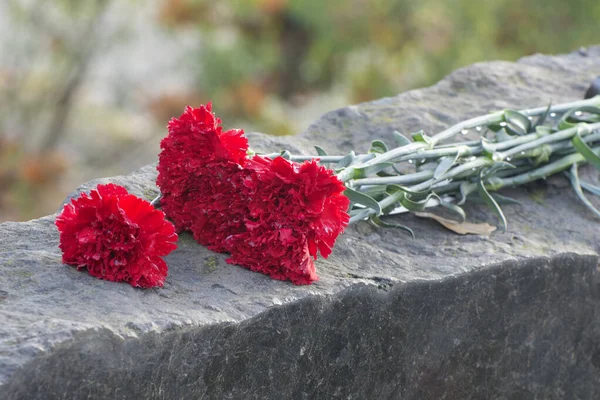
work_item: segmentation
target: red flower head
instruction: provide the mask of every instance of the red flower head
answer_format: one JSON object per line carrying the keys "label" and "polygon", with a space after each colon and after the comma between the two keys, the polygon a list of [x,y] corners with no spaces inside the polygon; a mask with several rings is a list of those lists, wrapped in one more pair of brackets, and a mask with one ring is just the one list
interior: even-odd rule
{"label": "red flower head", "polygon": [[302,233],[296,232],[291,228],[274,229],[268,226],[258,225],[249,231],[230,236],[226,241],[231,255],[227,262],[245,267],[255,272],[260,272],[278,280],[289,280],[298,285],[309,284],[318,280],[315,265],[310,255],[306,238]]}
{"label": "red flower head", "polygon": [[241,164],[245,161],[248,143],[242,130],[235,130],[223,131],[220,125],[221,120],[212,113],[212,106],[210,102],[206,105],[194,108],[188,106],[179,118],[172,118],[168,125],[169,134],[161,143],[161,157],[167,157],[177,155],[184,157],[176,165],[185,169],[190,172],[194,172],[198,168],[202,168],[211,162],[230,161]]}
{"label": "red flower head", "polygon": [[177,237],[174,226],[166,220],[163,212],[155,209],[148,202],[128,193],[125,188],[112,184],[100,185],[88,195],[84,194],[65,206],[62,212],[56,219],[56,224],[60,233],[60,248],[63,252],[63,263],[74,265],[79,269],[86,268],[90,275],[110,281],[126,282],[135,287],[146,287],[163,286],[168,270],[167,263],[160,257],[168,255],[176,246]]}
{"label": "red flower head", "polygon": [[228,240],[227,247],[232,256],[228,261],[265,273],[276,279],[289,279],[296,284],[305,284],[318,280],[312,258],[316,259],[318,251],[325,258],[329,255],[338,235],[343,232],[349,221],[349,217],[346,211],[350,202],[343,194],[345,187],[332,171],[318,164],[315,160],[300,164],[288,161],[280,157],[273,160],[256,155],[246,163],[246,169],[253,173],[245,177],[243,195],[248,198],[249,212],[245,219],[246,232],[231,236]]}
{"label": "red flower head", "polygon": [[210,104],[196,109],[188,107],[180,118],[170,120],[168,136],[161,142],[157,183],[162,193],[161,204],[167,216],[173,220],[178,230],[191,230],[196,240],[214,251],[231,253],[228,261],[282,280],[288,279],[297,284],[308,284],[318,279],[313,261],[319,252],[324,258],[329,255],[337,237],[348,224],[349,217],[346,211],[350,202],[342,193],[346,188],[332,172],[313,161],[302,164],[290,162],[280,157],[273,160],[259,156],[247,160],[247,141],[240,130],[222,132],[219,119],[213,115]]}
{"label": "red flower head", "polygon": [[242,130],[221,131],[220,120],[213,115],[210,104],[194,109],[189,106],[179,118],[173,118],[168,125],[169,134],[161,143],[161,151],[159,158],[157,183],[162,193],[161,205],[167,216],[173,220],[178,230],[192,230],[197,241],[215,251],[225,251],[223,244],[226,237],[242,230],[245,209],[238,194],[242,178],[248,144]]}

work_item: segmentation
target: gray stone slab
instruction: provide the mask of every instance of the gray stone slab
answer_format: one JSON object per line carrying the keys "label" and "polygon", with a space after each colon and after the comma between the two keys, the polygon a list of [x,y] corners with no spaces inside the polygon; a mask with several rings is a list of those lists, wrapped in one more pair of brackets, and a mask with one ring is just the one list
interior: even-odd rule
{"label": "gray stone slab", "polygon": [[[170,269],[165,288],[146,290],[99,280],[61,264],[54,215],[27,222],[0,224],[0,399],[198,399],[335,399],[488,399],[587,399],[600,398],[600,285],[598,279],[599,224],[577,200],[561,177],[506,192],[523,202],[521,206],[505,206],[510,231],[486,237],[453,235],[433,222],[406,215],[398,218],[418,234],[415,242],[399,231],[377,229],[362,223],[342,234],[330,259],[316,261],[321,281],[301,288],[226,264],[224,255],[215,254],[196,244],[188,234],[181,235],[178,249],[167,257]],[[507,107],[516,108],[579,99],[600,69],[600,46],[568,55],[527,57],[516,63],[501,62],[479,63],[455,72],[435,86],[327,113],[299,137],[282,138],[250,133],[250,145],[259,152],[286,148],[295,152],[310,152],[313,143],[335,153],[353,148],[363,151],[373,138],[391,138],[392,131],[410,132],[421,128],[431,134],[470,116]],[[156,193],[154,165],[128,175],[90,182],[78,191],[109,181],[124,185],[133,193],[151,200]],[[494,222],[487,209],[475,204],[466,207],[471,220]],[[585,170],[589,180],[598,181],[597,172]]]}

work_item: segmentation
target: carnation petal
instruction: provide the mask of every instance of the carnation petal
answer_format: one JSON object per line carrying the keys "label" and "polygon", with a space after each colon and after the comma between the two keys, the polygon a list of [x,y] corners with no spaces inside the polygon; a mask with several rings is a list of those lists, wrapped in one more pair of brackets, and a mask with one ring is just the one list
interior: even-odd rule
{"label": "carnation petal", "polygon": [[100,185],[88,194],[83,194],[67,205],[56,219],[56,225],[60,233],[60,248],[63,252],[63,262],[75,266],[79,269],[85,268],[90,275],[110,281],[127,282],[134,286],[146,287],[162,286],[168,271],[166,264],[160,257],[166,255],[176,247],[175,242],[177,238],[173,225],[165,220],[162,211],[156,210],[146,201],[129,194],[125,188],[112,184]]}

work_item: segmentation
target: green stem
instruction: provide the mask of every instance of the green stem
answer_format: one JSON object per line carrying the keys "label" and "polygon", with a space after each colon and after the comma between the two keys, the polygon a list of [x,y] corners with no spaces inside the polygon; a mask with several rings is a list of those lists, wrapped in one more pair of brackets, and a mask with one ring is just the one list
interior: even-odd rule
{"label": "green stem", "polygon": [[[357,186],[367,194],[371,192],[378,194],[385,193],[372,190],[392,184],[410,186],[405,189],[410,192],[426,192],[440,194],[457,193],[459,189],[463,191],[463,185],[477,185],[479,172],[483,168],[514,158],[513,164],[517,168],[495,171],[492,176],[485,179],[487,189],[494,191],[504,187],[521,185],[565,170],[577,163],[585,162],[585,157],[576,152],[571,140],[577,134],[581,135],[584,142],[590,143],[600,140],[600,122],[586,124],[582,123],[574,127],[553,133],[537,132],[496,143],[475,141],[444,145],[437,145],[442,141],[466,130],[506,121],[506,111],[499,111],[484,116],[476,117],[453,126],[431,137],[418,138],[427,142],[415,142],[393,149],[382,154],[366,154],[353,157],[345,156],[293,156],[286,152],[286,156],[293,161],[302,161],[319,158],[321,162],[338,162],[346,157],[354,163],[338,172],[337,177],[344,182],[349,182],[349,187]],[[369,168],[389,161],[400,162],[420,159],[433,161],[427,164],[436,167],[437,161],[444,172],[435,177],[435,169],[429,169],[408,174],[388,177],[366,177],[358,179],[353,178],[369,173],[373,174],[382,168]],[[561,113],[584,106],[594,105],[600,107],[600,95],[590,99],[557,105],[548,110],[553,113]],[[385,209],[401,201],[406,193],[400,189],[379,201],[379,209]],[[369,217],[377,212],[372,208],[353,210],[350,224]],[[547,106],[518,111],[528,117],[541,115],[547,111]],[[461,158],[453,163],[445,157],[457,155]],[[600,154],[600,147],[595,147],[593,153]],[[281,153],[273,153],[266,157],[277,157]],[[534,163],[544,162],[544,166],[536,167]],[[488,152],[493,152],[493,157],[489,157]],[[485,151],[487,156],[480,156]]]}
{"label": "green stem", "polygon": [[[525,173],[507,178],[495,178],[490,181],[490,189],[495,190],[505,187],[512,186],[516,186],[531,182],[536,180],[545,178],[551,175],[565,170],[571,167],[575,163],[585,162],[585,158],[579,153],[574,153],[561,158],[544,166]],[[600,155],[600,146],[592,149],[597,155]]]}
{"label": "green stem", "polygon": [[423,171],[405,175],[386,177],[382,177],[364,178],[360,179],[352,180],[352,184],[356,186],[371,185],[382,185],[397,184],[401,185],[406,184],[410,184],[424,181],[429,179],[433,177],[434,170],[427,170]]}
{"label": "green stem", "polygon": [[[459,155],[479,155],[482,150],[476,147],[466,146],[462,144],[455,147],[432,149],[438,143],[466,130],[495,123],[499,123],[504,121],[505,110],[473,118],[455,125],[431,137],[429,143],[415,142],[396,148],[372,158],[366,157],[362,163],[344,169],[336,176],[344,183],[354,178],[356,168],[362,168],[397,159],[402,161],[420,158],[437,158],[441,156],[452,155],[459,153]],[[522,144],[522,146],[530,145],[530,147],[516,147],[505,153],[499,153],[500,160],[522,151],[527,150],[537,145],[538,141],[550,135],[542,136],[538,132],[501,143],[489,145],[495,150],[501,150]],[[550,112],[561,113],[571,109],[589,105],[600,106],[600,95],[593,98],[561,104],[551,107]],[[320,158],[322,162],[339,162],[344,156],[325,156],[321,157],[311,156],[292,156],[291,161],[303,161],[315,158]],[[546,112],[548,107],[538,107],[518,111],[524,116],[537,116]],[[555,137],[541,144],[561,140],[561,137]],[[273,158],[279,156],[278,152],[266,156]],[[420,153],[418,150],[431,149]],[[599,124],[590,124],[590,127],[594,126]],[[476,142],[467,142],[471,144]]]}
{"label": "green stem", "polygon": [[494,161],[487,158],[481,157],[471,161],[463,164],[451,169],[445,173],[437,177],[425,182],[419,184],[410,188],[411,191],[416,191],[416,192],[424,190],[434,184],[442,181],[449,180],[466,172],[471,172],[476,171],[485,166],[494,164]]}
{"label": "green stem", "polygon": [[490,150],[495,151],[503,150],[509,148],[515,147],[515,146],[527,143],[537,139],[548,135],[548,134],[537,132],[521,136],[517,138],[496,143],[490,143],[487,145]]}
{"label": "green stem", "polygon": [[[480,168],[486,165],[489,165],[495,163],[491,160],[486,158],[478,158],[477,160],[463,164],[441,175],[437,178],[433,178],[408,188],[409,191],[414,192],[422,191],[430,188],[434,184],[441,181],[447,180],[461,173],[466,171]],[[405,192],[398,191],[391,194],[379,202],[381,209],[388,207],[401,200]],[[350,223],[353,223],[375,214],[375,210],[371,209],[367,209],[361,216],[363,218],[355,218],[351,219]],[[421,173],[430,172],[428,171],[424,171]],[[371,178],[375,180],[379,178]]]}
{"label": "green stem", "polygon": [[403,155],[410,154],[420,149],[425,148],[429,146],[424,143],[419,142],[415,142],[404,146],[396,148],[392,150],[385,153],[379,155],[373,159],[364,163],[360,165],[355,166],[346,168],[337,175],[337,176],[342,182],[346,182],[354,177],[354,169],[357,168],[367,167],[385,162]]}
{"label": "green stem", "polygon": [[[575,153],[564,157],[556,161],[539,168],[528,171],[524,173],[506,178],[502,178],[498,177],[491,179],[489,184],[485,184],[487,189],[495,191],[508,186],[516,186],[531,182],[565,170],[575,163],[584,162],[585,158],[580,153]],[[474,162],[466,163],[444,174],[436,179],[431,179],[414,186],[408,188],[409,191],[418,192],[427,189],[437,181],[449,179],[461,173],[473,168],[479,168],[483,166],[493,164],[493,161],[485,158],[480,158]],[[379,203],[382,209],[391,206],[402,199],[403,192],[399,191],[390,195],[381,201]],[[460,187],[460,182],[452,182],[447,185],[433,190],[437,193],[447,193],[451,191],[443,189]],[[362,219],[374,214],[375,210],[369,209],[362,215]],[[600,147],[592,149],[596,154],[600,155]],[[356,219],[351,222],[357,222],[361,219]]]}
{"label": "green stem", "polygon": [[[503,122],[504,118],[504,111],[505,110],[467,120],[437,134],[431,138],[434,144],[434,145],[446,139],[450,138],[466,129],[476,128],[478,126],[486,125]],[[557,105],[550,108],[550,112],[559,113],[565,112],[572,109],[590,105],[596,106],[600,106],[600,96],[596,96],[590,99],[576,101]],[[547,106],[534,108],[517,111],[526,116],[535,116],[540,115],[546,112]]]}
{"label": "green stem", "polygon": [[436,187],[432,188],[433,192],[439,195],[449,193],[454,191],[460,188],[460,186],[465,182],[469,182],[466,180],[463,180],[459,181],[453,181],[441,186]]}
{"label": "green stem", "polygon": [[396,159],[396,162],[400,162],[409,160],[438,158],[446,156],[452,156],[457,154],[461,157],[481,154],[482,150],[481,146],[475,147],[471,147],[460,144],[461,145],[455,145],[455,147],[447,147],[429,150],[422,151],[420,152],[418,151],[413,154],[409,154]]}
{"label": "green stem", "polygon": [[310,156],[294,155],[291,157],[291,161],[299,162],[308,161],[315,159],[319,159],[320,164],[321,163],[325,163],[338,162],[344,158],[344,156]]}
{"label": "green stem", "polygon": [[[481,126],[503,122],[505,110],[477,117],[464,121],[449,128],[431,137],[431,142],[428,144],[420,142],[411,143],[407,145],[393,149],[376,157],[376,158],[367,162],[362,166],[368,166],[382,162],[389,161],[424,148],[432,147],[442,141],[452,137],[466,129],[472,129]],[[600,96],[595,96],[594,98],[557,105],[551,108],[550,112],[558,113],[567,111],[571,109],[589,105],[600,106]],[[536,107],[538,108],[525,109],[518,112],[527,116],[535,116],[540,115],[546,112],[547,107]],[[344,181],[351,179],[352,171],[344,174],[344,170],[341,175]]]}
{"label": "green stem", "polygon": [[542,145],[572,138],[576,135],[578,131],[584,127],[587,129],[583,133],[587,135],[596,129],[600,129],[600,123],[594,123],[592,124],[580,124],[574,127],[551,134],[542,136],[541,138],[522,144],[502,153],[496,153],[494,157],[496,161],[501,161],[519,153],[527,151]]}
{"label": "green stem", "polygon": [[[550,145],[552,152],[555,152],[563,150],[573,150],[575,149],[570,140],[567,140],[567,141],[555,143]],[[600,140],[600,132],[596,132],[598,133],[593,133],[582,138],[583,142],[589,143]]]}
{"label": "green stem", "polygon": [[436,147],[439,149],[443,148],[454,147],[458,145],[471,147],[472,146],[476,146],[480,145],[480,140],[475,140],[473,141],[466,141],[458,143],[454,143],[440,144]]}

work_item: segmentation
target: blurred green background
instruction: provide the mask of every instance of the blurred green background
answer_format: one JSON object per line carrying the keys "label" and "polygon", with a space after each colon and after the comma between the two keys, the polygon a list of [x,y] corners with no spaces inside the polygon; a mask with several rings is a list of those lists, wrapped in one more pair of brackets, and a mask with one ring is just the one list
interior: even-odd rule
{"label": "blurred green background", "polygon": [[278,135],[298,134],[323,113],[347,104],[361,102],[432,84],[456,68],[484,60],[514,60],[527,54],[568,52],[600,41],[600,1],[594,0],[350,0],[4,0],[0,2],[0,220],[25,220],[56,211],[67,193],[91,178],[125,173],[155,160],[170,117],[179,115],[187,104],[198,105],[211,100],[224,125]]}

